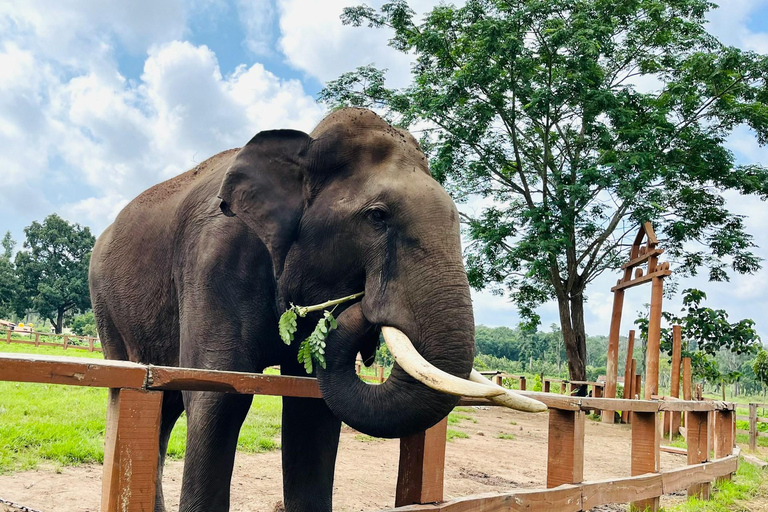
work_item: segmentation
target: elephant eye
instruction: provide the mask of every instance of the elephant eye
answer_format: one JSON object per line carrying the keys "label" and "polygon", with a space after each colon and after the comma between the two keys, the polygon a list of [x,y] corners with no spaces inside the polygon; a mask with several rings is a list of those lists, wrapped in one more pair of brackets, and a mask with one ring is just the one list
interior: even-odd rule
{"label": "elephant eye", "polygon": [[380,224],[386,221],[388,217],[388,213],[385,209],[381,208],[372,208],[367,212],[367,216],[370,221],[376,224]]}

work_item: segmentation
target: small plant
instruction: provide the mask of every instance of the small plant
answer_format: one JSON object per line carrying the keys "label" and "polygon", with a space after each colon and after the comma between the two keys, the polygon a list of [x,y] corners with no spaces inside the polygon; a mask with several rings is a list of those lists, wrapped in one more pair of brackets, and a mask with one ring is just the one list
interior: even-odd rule
{"label": "small plant", "polygon": [[[337,322],[332,313],[339,304],[353,300],[363,296],[365,292],[361,292],[343,298],[331,300],[323,303],[311,306],[298,306],[291,303],[290,307],[280,317],[278,327],[280,337],[286,345],[290,345],[294,339],[294,335],[297,330],[297,321],[299,317],[303,318],[310,312],[323,310],[323,316],[319,321],[312,333],[300,344],[296,360],[304,365],[305,371],[310,375],[313,371],[313,361],[322,367],[326,367],[324,353],[326,345],[326,340],[331,331],[337,328]],[[330,312],[324,309],[329,307],[333,307]]]}
{"label": "small plant", "polygon": [[542,390],[542,384],[541,377],[539,374],[535,374],[534,377],[534,381],[532,389],[532,391],[537,392],[541,392]]}
{"label": "small plant", "polygon": [[497,438],[501,439],[514,440],[515,438],[516,437],[512,434],[508,433],[501,433],[499,434],[498,434]]}
{"label": "small plant", "polygon": [[515,421],[510,421],[510,424],[514,426],[515,425],[517,425],[517,422]]}

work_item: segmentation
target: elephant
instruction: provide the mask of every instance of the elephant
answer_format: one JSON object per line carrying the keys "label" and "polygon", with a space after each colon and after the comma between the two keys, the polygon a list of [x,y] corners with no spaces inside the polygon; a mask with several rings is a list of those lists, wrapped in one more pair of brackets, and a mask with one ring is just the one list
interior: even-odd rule
{"label": "elephant", "polygon": [[[322,312],[299,319],[294,343],[285,345],[278,334],[278,318],[292,304],[309,305],[365,291],[363,298],[337,307],[338,327],[326,338],[325,367],[314,368],[323,399],[283,397],[281,442],[285,510],[290,511],[331,511],[335,460],[342,421],[362,432],[379,437],[403,437],[426,429],[448,415],[468,386],[491,387],[469,381],[474,355],[474,320],[469,286],[462,259],[459,214],[449,195],[430,175],[426,157],[415,138],[367,109],[347,108],[330,113],[311,133],[284,129],[259,132],[244,147],[221,152],[186,172],[146,190],[127,205],[94,244],[89,273],[92,305],[106,358],[149,364],[258,373],[276,364],[284,375],[307,376],[297,357],[298,343],[309,335]],[[159,444],[160,448],[155,511],[164,511],[162,469],[171,429],[183,411],[187,413],[188,433],[180,503],[181,512],[229,510],[230,485],[239,430],[253,401],[250,395],[194,391],[166,391],[163,396]],[[356,355],[371,364],[383,329],[388,329],[413,357],[394,354],[397,361],[385,383],[378,385],[363,383],[354,372]]]}

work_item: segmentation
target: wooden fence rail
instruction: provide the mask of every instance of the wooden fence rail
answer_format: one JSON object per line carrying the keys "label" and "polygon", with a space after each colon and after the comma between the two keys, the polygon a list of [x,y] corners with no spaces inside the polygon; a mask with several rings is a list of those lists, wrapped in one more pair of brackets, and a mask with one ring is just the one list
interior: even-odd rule
{"label": "wooden fence rail", "polygon": [[[100,343],[98,338],[65,334],[55,334],[32,331],[31,332],[13,331],[7,328],[5,339],[7,344],[15,343],[20,344],[33,345],[36,347],[42,346],[59,347],[65,350],[69,349],[86,350],[90,352],[102,352],[102,348],[95,343]],[[40,341],[41,337],[50,337],[63,338],[62,343]],[[34,336],[34,339],[23,340],[19,339],[13,339],[14,332],[17,335],[30,336]],[[73,345],[70,340],[75,340],[87,343],[87,346]]]}
{"label": "wooden fence rail", "polygon": [[[683,489],[706,498],[712,480],[728,477],[737,470],[738,452],[734,453],[734,404],[723,402],[633,400],[562,396],[549,393],[521,392],[549,405],[547,489],[484,494],[443,501],[443,479],[447,419],[426,431],[401,440],[400,466],[395,499],[396,511],[448,511],[452,512],[537,510],[542,511],[582,511],[606,504],[632,502],[634,508],[657,510],[660,494]],[[317,398],[321,397],[316,380],[311,378],[155,366],[116,361],[0,353],[0,380],[101,387],[110,388],[105,441],[104,475],[102,481],[102,512],[127,512],[153,510],[157,465],[158,433],[163,390],[192,390]],[[585,410],[626,410],[633,412],[631,475],[624,478],[583,482]],[[688,435],[688,466],[663,472],[659,466],[661,416],[665,410],[683,412],[687,415]],[[709,419],[714,418],[714,460],[709,459]],[[461,399],[463,405],[492,405],[490,401],[479,399]]]}

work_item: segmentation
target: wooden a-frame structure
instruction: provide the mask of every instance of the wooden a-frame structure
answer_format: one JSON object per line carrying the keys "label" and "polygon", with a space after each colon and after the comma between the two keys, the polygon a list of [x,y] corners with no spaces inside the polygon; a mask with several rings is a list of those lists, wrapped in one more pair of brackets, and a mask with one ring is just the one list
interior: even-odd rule
{"label": "wooden a-frame structure", "polygon": [[[645,222],[640,228],[631,247],[628,261],[621,266],[624,275],[611,290],[614,294],[614,300],[610,328],[604,396],[608,398],[616,398],[619,337],[625,290],[646,283],[652,283],[646,364],[646,372],[644,398],[647,400],[658,393],[658,376],[660,332],[663,291],[663,279],[671,274],[668,262],[659,263],[658,258],[665,251],[658,247],[658,240],[650,222]],[[614,411],[603,410],[602,422],[614,423]],[[647,270],[642,268],[647,262]]]}

